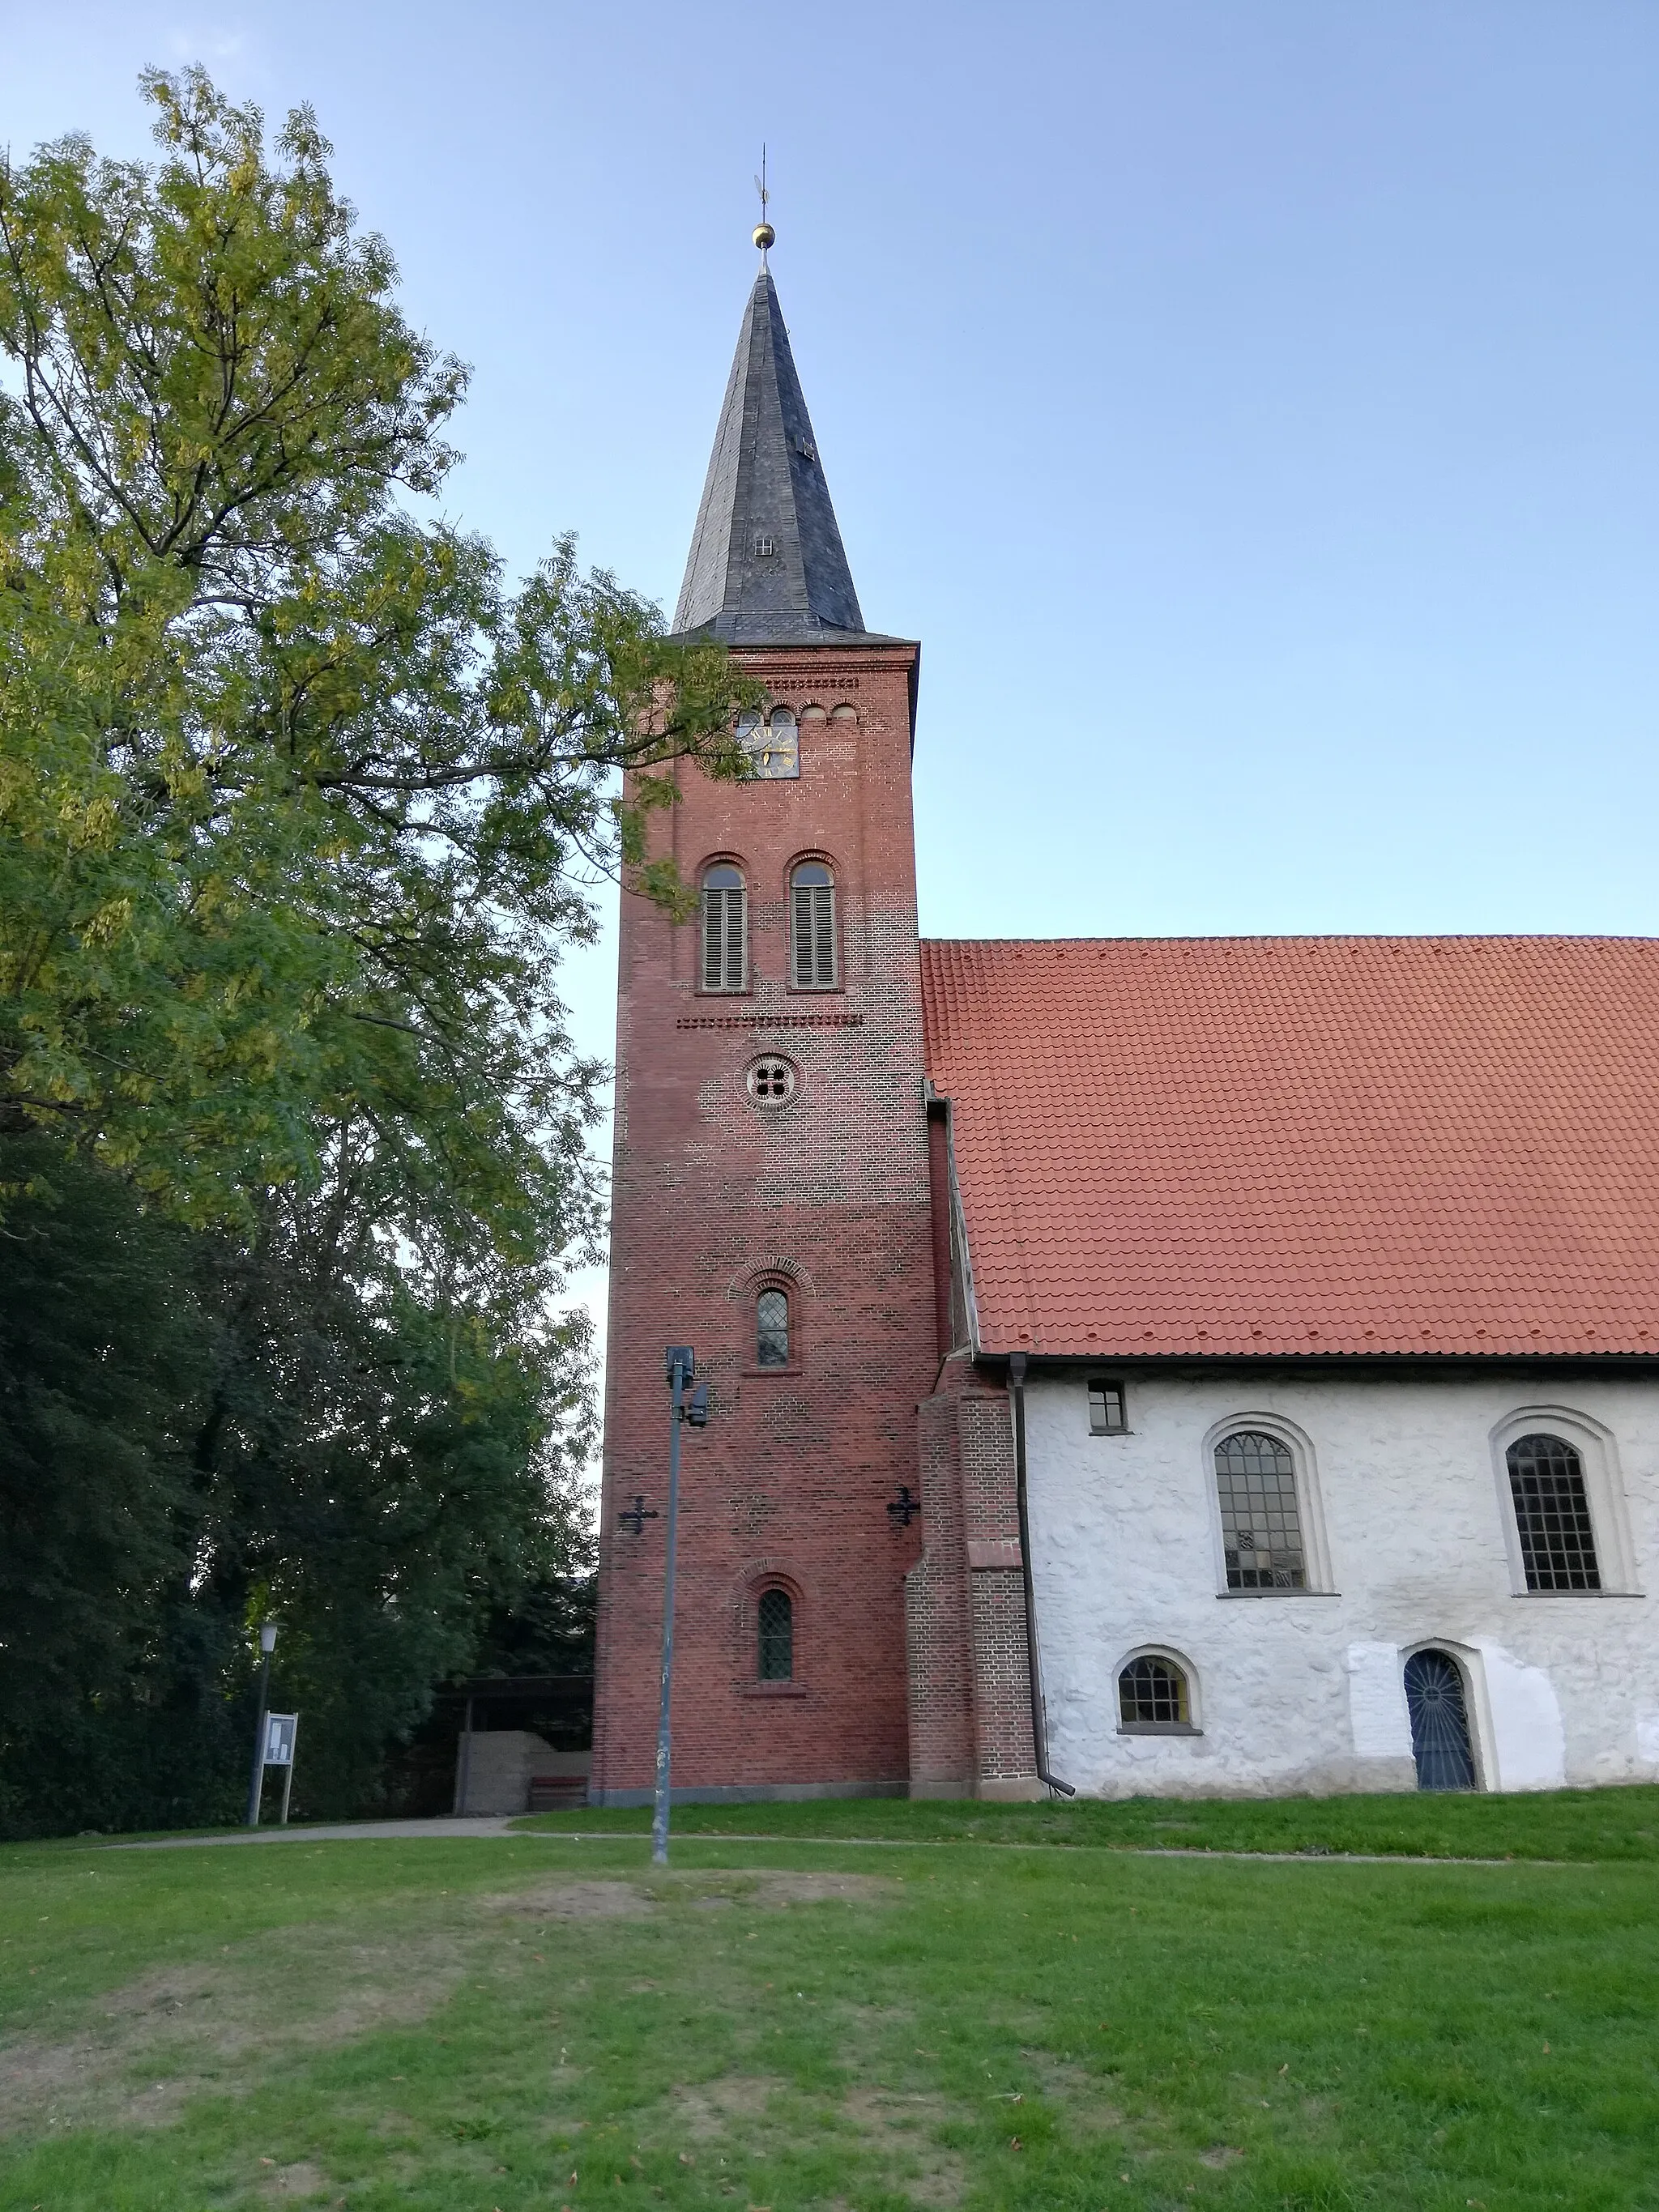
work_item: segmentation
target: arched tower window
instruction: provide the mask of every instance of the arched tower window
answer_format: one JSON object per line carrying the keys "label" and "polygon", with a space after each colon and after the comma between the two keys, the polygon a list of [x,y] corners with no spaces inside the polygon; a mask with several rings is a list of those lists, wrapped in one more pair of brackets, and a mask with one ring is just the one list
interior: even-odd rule
{"label": "arched tower window", "polygon": [[1304,1589],[1309,1585],[1297,1492],[1295,1464],[1290,1447],[1278,1437],[1263,1431],[1239,1431],[1225,1437],[1215,1446],[1215,1469],[1222,1525],[1227,1585],[1232,1590]]}
{"label": "arched tower window", "polygon": [[726,863],[707,868],[702,884],[702,988],[710,992],[742,991],[746,986],[746,890],[740,871]]}
{"label": "arched tower window", "polygon": [[762,1591],[757,1605],[757,1676],[761,1681],[788,1681],[793,1677],[793,1612],[792,1598],[786,1590],[775,1587]]}
{"label": "arched tower window", "polygon": [[800,863],[792,873],[792,978],[796,988],[832,988],[837,982],[837,966],[834,882],[830,869],[819,861]]}
{"label": "arched tower window", "polygon": [[757,1340],[757,1364],[763,1368],[788,1366],[790,1358],[790,1318],[787,1292],[775,1286],[761,1291],[756,1304]]}
{"label": "arched tower window", "polygon": [[1566,1439],[1547,1433],[1522,1435],[1509,1446],[1506,1459],[1528,1589],[1531,1591],[1597,1590],[1602,1587],[1580,1452]]}

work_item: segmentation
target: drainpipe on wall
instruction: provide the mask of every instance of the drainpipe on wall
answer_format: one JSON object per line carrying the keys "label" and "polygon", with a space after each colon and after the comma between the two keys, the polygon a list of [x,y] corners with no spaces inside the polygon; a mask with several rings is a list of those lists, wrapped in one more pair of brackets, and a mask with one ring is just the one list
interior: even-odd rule
{"label": "drainpipe on wall", "polygon": [[1075,1788],[1048,1771],[1045,1717],[1041,1680],[1028,1508],[1024,1388],[1027,1355],[1015,1352],[1009,1358],[1008,1382],[1012,1407],[1018,1528],[1023,1577],[1031,1718],[1036,1778],[1052,1790],[1067,1798],[1076,1796]]}

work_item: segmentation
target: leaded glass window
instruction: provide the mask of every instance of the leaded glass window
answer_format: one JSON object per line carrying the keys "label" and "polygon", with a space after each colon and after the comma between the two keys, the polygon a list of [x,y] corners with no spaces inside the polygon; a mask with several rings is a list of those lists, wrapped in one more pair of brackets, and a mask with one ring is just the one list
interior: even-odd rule
{"label": "leaded glass window", "polygon": [[1300,1524],[1294,1462],[1290,1448],[1276,1436],[1259,1431],[1238,1431],[1223,1439],[1215,1449],[1215,1462],[1228,1588],[1237,1591],[1306,1588],[1306,1562]]}
{"label": "leaded glass window", "polygon": [[757,1363],[762,1368],[787,1366],[789,1360],[789,1316],[787,1294],[779,1288],[763,1290],[757,1301]]}
{"label": "leaded glass window", "polygon": [[1121,1724],[1125,1728],[1182,1728],[1191,1725],[1188,1680],[1180,1666],[1165,1658],[1146,1656],[1135,1659],[1122,1669],[1119,1678]]}
{"label": "leaded glass window", "polygon": [[744,990],[746,981],[746,892],[743,877],[736,868],[724,865],[709,867],[704,873],[702,890],[702,988],[712,992]]}
{"label": "leaded glass window", "polygon": [[1563,1438],[1542,1433],[1522,1436],[1508,1448],[1507,1462],[1528,1589],[1533,1591],[1599,1590],[1601,1586],[1581,1457],[1576,1449]]}
{"label": "leaded glass window", "polygon": [[797,988],[830,988],[837,981],[834,884],[830,870],[820,862],[807,862],[798,866],[792,874],[793,981]]}
{"label": "leaded glass window", "polygon": [[762,1681],[786,1681],[793,1679],[793,1603],[787,1591],[774,1587],[761,1593],[757,1608],[758,1677]]}

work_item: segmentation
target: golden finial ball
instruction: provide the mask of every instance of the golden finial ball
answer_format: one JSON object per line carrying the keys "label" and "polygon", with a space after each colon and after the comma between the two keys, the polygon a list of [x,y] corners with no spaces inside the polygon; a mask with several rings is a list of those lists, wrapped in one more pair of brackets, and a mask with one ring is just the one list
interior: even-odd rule
{"label": "golden finial ball", "polygon": [[775,243],[775,232],[770,223],[763,222],[755,228],[752,234],[754,245],[763,252],[769,248]]}

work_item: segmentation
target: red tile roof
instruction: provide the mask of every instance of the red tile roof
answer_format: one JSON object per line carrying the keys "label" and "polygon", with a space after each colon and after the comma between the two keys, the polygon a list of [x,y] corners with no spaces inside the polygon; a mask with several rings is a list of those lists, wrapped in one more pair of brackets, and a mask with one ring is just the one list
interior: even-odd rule
{"label": "red tile roof", "polygon": [[924,942],[922,961],[929,1074],[949,1098],[982,1349],[1091,1357],[1317,1353],[1590,1354],[1659,1352],[1659,940],[1559,938],[1321,939]]}

